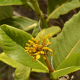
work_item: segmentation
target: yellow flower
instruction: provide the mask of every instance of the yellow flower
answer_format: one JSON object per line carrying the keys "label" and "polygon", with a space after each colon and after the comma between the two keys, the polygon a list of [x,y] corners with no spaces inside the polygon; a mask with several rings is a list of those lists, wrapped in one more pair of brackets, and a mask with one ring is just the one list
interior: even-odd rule
{"label": "yellow flower", "polygon": [[40,55],[38,55],[37,54],[36,59],[40,59]]}
{"label": "yellow flower", "polygon": [[49,34],[48,36],[44,38],[40,36],[38,37],[43,40],[41,40],[43,42],[41,43],[40,44],[40,40],[37,40],[34,38],[32,38],[32,41],[30,40],[27,41],[31,44],[26,43],[27,47],[24,48],[26,49],[25,52],[30,52],[28,54],[30,55],[28,56],[33,56],[33,60],[31,61],[34,61],[36,59],[40,59],[40,58],[42,54],[43,59],[47,59],[46,58],[47,55],[51,55],[52,57],[52,54],[48,54],[47,51],[52,52],[52,50],[48,47],[46,47],[52,43],[50,42],[46,42],[46,38],[47,40],[49,38]]}

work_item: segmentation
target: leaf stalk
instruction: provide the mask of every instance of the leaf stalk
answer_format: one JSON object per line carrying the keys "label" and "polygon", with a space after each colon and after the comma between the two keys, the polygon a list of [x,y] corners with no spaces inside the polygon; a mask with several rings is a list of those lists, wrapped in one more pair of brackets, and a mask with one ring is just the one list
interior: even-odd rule
{"label": "leaf stalk", "polygon": [[30,1],[34,7],[36,13],[39,18],[42,16],[44,16],[44,15],[41,10],[40,11],[39,5],[37,1],[38,0],[30,0]]}

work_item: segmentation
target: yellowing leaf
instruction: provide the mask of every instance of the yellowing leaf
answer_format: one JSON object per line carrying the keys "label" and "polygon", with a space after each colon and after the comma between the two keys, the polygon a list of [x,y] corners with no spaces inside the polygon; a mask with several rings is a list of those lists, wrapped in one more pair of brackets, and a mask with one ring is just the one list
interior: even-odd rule
{"label": "yellowing leaf", "polygon": [[65,59],[67,59],[71,54],[76,53],[80,53],[80,48],[79,50],[80,46],[80,21],[79,23],[80,19],[80,11],[79,13],[73,16],[70,20],[66,22],[62,31],[56,38],[52,39],[52,42],[53,46],[52,47],[54,55],[54,59],[53,62],[55,70]]}

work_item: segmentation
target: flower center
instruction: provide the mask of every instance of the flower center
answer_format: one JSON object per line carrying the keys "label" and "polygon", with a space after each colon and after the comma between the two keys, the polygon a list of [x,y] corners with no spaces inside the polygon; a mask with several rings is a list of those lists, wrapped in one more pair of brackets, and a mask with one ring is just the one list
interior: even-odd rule
{"label": "flower center", "polygon": [[48,36],[44,38],[40,36],[38,37],[43,40],[42,41],[42,43],[40,43],[41,41],[39,40],[34,39],[36,38],[32,38],[32,41],[30,40],[27,41],[31,44],[26,43],[27,47],[24,48],[26,49],[25,52],[29,52],[27,53],[31,56],[33,56],[33,60],[31,61],[34,61],[36,59],[40,59],[40,58],[42,54],[43,59],[46,59],[46,56],[48,55],[52,56],[52,54],[47,54],[48,50],[49,52],[53,52],[52,51],[49,47],[46,47],[51,44],[51,42],[47,42],[45,41],[49,38],[49,34]]}

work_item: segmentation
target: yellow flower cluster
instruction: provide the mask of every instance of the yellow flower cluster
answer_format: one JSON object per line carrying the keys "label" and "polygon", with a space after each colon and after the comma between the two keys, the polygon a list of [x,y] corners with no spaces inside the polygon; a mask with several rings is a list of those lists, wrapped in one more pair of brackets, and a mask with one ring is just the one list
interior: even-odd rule
{"label": "yellow flower cluster", "polygon": [[45,40],[49,38],[49,34],[46,38],[42,38],[44,37],[39,36],[40,39],[42,39],[42,43],[40,45],[40,40],[36,40],[35,38],[32,38],[33,41],[29,40],[27,41],[31,44],[26,43],[27,46],[29,46],[24,48],[26,49],[25,52],[30,52],[28,54],[31,56],[33,56],[33,60],[31,61],[34,61],[36,59],[40,59],[40,58],[42,54],[43,59],[46,59],[46,55],[53,55],[51,54],[47,54],[48,50],[50,52],[52,52],[51,48],[50,50],[49,47],[46,47],[52,43],[48,42],[45,42],[47,41]]}

